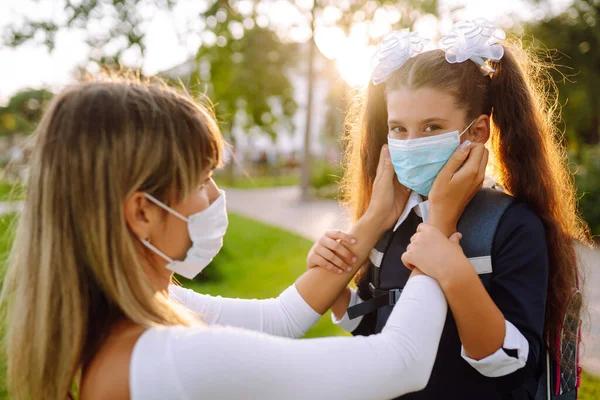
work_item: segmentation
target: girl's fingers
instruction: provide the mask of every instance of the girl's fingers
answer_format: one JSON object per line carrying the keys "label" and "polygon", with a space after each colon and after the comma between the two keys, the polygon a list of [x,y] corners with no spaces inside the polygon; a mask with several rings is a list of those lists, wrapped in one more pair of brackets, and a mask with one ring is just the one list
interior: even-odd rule
{"label": "girl's fingers", "polygon": [[480,143],[475,143],[471,145],[471,149],[469,155],[466,160],[461,169],[456,172],[454,176],[461,178],[466,176],[476,178],[478,174],[481,162],[486,150],[484,145]]}
{"label": "girl's fingers", "polygon": [[464,162],[470,158],[471,149],[473,146],[470,141],[464,141],[459,147],[452,155],[447,162],[438,175],[444,182],[450,181],[452,177],[458,169]]}
{"label": "girl's fingers", "polygon": [[318,246],[315,250],[318,255],[319,255],[340,269],[349,271],[353,268],[351,266],[330,250],[324,247]]}
{"label": "girl's fingers", "polygon": [[357,261],[357,257],[349,250],[343,245],[339,242],[335,240],[328,237],[324,237],[320,240],[320,244],[344,259],[348,263]]}
{"label": "girl's fingers", "polygon": [[416,241],[418,237],[419,233],[419,232],[415,233],[410,239],[410,243],[412,243]]}
{"label": "girl's fingers", "polygon": [[340,240],[350,244],[354,244],[356,243],[356,239],[350,235],[340,230],[330,230],[325,233],[325,236],[335,240]]}
{"label": "girl's fingers", "polygon": [[401,257],[401,260],[405,266],[407,268],[412,271],[415,267],[411,262],[411,257],[408,252],[409,251],[407,251],[403,253]]}

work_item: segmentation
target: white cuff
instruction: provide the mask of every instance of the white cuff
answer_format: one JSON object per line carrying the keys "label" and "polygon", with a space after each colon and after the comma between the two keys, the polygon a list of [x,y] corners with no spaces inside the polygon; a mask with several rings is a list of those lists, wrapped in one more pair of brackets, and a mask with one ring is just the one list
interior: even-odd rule
{"label": "white cuff", "polygon": [[[483,375],[487,377],[501,377],[512,373],[526,365],[529,351],[529,344],[527,340],[519,330],[511,323],[505,320],[506,330],[503,346],[494,353],[483,359],[479,360],[475,360],[467,356],[463,346],[461,346],[461,356],[466,361],[474,368]],[[517,350],[517,357],[510,357],[503,349]]]}
{"label": "white cuff", "polygon": [[[332,322],[340,327],[346,331],[350,333],[356,330],[362,320],[363,316],[357,317],[351,320],[348,316],[347,311],[342,318],[338,320],[332,312],[331,314]],[[348,308],[355,305],[362,303],[364,301],[357,295],[357,291],[351,288],[351,296]]]}
{"label": "white cuff", "polygon": [[294,284],[283,291],[279,296],[279,300],[284,304],[286,308],[296,321],[301,321],[301,325],[307,324],[311,327],[319,321],[322,315],[317,312],[307,303],[299,292]]}

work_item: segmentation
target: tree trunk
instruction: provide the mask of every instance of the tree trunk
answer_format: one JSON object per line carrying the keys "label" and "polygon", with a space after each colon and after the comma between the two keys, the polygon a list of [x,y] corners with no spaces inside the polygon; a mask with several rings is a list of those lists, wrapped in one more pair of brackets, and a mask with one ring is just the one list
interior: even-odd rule
{"label": "tree trunk", "polygon": [[230,146],[227,151],[230,151],[230,160],[227,166],[226,171],[226,179],[229,186],[233,186],[235,181],[235,177],[234,164],[237,162],[235,158],[235,146],[236,142],[235,137],[233,133],[233,125],[234,127],[233,120],[229,127],[228,139]]}
{"label": "tree trunk", "polygon": [[314,39],[315,27],[315,12],[317,5],[315,1],[311,10],[311,37],[309,41],[307,88],[306,114],[305,123],[304,150],[301,173],[301,200],[306,202],[309,198],[310,192],[309,193],[311,177],[311,155],[310,148],[311,136],[312,114],[313,91],[314,77],[314,61],[316,50],[316,44]]}

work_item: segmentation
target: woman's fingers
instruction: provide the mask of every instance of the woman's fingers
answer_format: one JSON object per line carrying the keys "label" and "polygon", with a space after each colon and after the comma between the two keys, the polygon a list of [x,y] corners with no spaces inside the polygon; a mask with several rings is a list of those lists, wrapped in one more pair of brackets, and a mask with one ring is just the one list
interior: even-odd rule
{"label": "woman's fingers", "polygon": [[352,268],[350,265],[337,255],[330,250],[324,247],[318,246],[315,250],[316,253],[334,265],[338,268],[342,270],[350,271]]}
{"label": "woman's fingers", "polygon": [[319,259],[315,266],[326,268],[324,269],[326,269],[334,273],[340,274],[344,272],[343,270],[324,258],[320,256],[319,255]]}
{"label": "woman's fingers", "polygon": [[356,239],[352,236],[340,230],[330,230],[325,233],[325,236],[335,240],[340,240],[350,244],[354,244],[356,243]]}
{"label": "woman's fingers", "polygon": [[326,248],[333,252],[337,255],[342,257],[347,262],[345,263],[351,262],[355,262],[357,259],[355,255],[349,250],[339,242],[329,237],[322,237],[320,240],[320,244]]}

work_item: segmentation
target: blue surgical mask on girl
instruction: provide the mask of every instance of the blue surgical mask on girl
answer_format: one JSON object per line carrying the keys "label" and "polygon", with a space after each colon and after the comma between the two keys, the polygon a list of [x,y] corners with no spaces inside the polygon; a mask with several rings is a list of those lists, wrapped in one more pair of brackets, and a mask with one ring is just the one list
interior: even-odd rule
{"label": "blue surgical mask on girl", "polygon": [[415,191],[423,196],[428,196],[435,179],[450,157],[457,149],[460,144],[460,137],[474,124],[474,120],[459,134],[458,130],[439,135],[423,138],[403,140],[392,138],[388,136],[388,142],[391,160],[393,164],[395,172],[400,183],[406,187]]}
{"label": "blue surgical mask on girl", "polygon": [[149,194],[145,193],[146,198],[175,216],[187,223],[188,232],[193,245],[188,251],[184,260],[182,261],[172,259],[145,239],[140,238],[141,242],[147,247],[162,258],[168,261],[167,268],[189,279],[193,279],[197,275],[208,265],[221,249],[228,224],[225,194],[224,190],[219,190],[220,194],[218,198],[206,209],[190,216],[186,217],[169,207]]}

